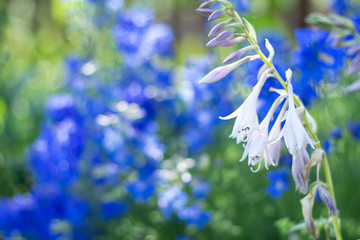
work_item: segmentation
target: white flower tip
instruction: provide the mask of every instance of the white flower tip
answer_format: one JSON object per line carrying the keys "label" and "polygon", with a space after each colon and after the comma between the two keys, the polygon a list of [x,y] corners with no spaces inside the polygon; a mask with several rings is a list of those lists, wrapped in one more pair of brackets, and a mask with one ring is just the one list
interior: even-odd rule
{"label": "white flower tip", "polygon": [[268,40],[269,39],[265,39],[265,45],[267,49],[269,52],[269,56],[268,58],[271,63],[275,54],[274,48],[273,47]]}
{"label": "white flower tip", "polygon": [[286,78],[288,82],[291,82],[292,74],[292,70],[289,68],[286,72]]}

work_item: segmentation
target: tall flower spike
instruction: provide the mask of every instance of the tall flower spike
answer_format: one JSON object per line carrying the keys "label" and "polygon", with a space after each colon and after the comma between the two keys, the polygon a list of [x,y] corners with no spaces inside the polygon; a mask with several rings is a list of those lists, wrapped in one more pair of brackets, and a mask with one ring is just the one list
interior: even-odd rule
{"label": "tall flower spike", "polygon": [[[244,151],[242,159],[239,161],[243,161],[248,155],[248,164],[253,172],[257,172],[260,169],[262,160],[264,160],[264,165],[267,170],[269,164],[274,165],[274,160],[269,153],[269,147],[270,143],[268,141],[268,132],[270,120],[271,120],[275,111],[280,104],[283,100],[285,96],[279,96],[274,102],[272,106],[263,120],[258,127],[257,127],[249,134],[249,138]],[[258,166],[256,170],[253,170],[253,167],[257,165]]]}
{"label": "tall flower spike", "polygon": [[237,143],[246,142],[248,138],[249,133],[253,130],[254,127],[258,126],[257,106],[257,100],[263,85],[268,76],[272,69],[268,69],[268,70],[264,72],[257,84],[254,87],[252,92],[239,108],[229,115],[225,117],[220,117],[220,119],[225,120],[236,118],[234,126],[232,132],[230,136],[231,138],[235,138]]}

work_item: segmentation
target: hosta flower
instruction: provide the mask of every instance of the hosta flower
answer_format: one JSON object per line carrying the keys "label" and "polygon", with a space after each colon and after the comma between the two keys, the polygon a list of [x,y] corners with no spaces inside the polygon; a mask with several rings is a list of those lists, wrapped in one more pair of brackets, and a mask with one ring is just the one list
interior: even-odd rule
{"label": "hosta flower", "polygon": [[[276,109],[279,105],[283,99],[283,96],[280,96],[273,104],[271,108],[268,112],[266,116],[260,124],[260,125],[253,130],[249,135],[249,139],[244,151],[242,159],[239,161],[243,161],[248,155],[248,164],[253,171],[257,171],[260,169],[262,160],[264,160],[264,164],[267,170],[269,164],[275,165],[273,157],[270,153],[269,149],[271,148],[274,143],[269,143],[268,138],[268,131],[270,120],[271,120]],[[256,170],[252,169],[256,165],[258,166]]]}
{"label": "hosta flower", "polygon": [[277,165],[278,167],[280,157],[281,143],[281,141],[273,141],[276,140],[280,136],[281,132],[281,124],[283,116],[288,105],[288,99],[283,106],[271,130],[270,131],[268,139],[269,139],[269,142],[271,142],[271,146],[268,151],[269,154],[272,160],[274,161],[276,167]]}
{"label": "hosta flower", "polygon": [[310,162],[310,158],[305,146],[296,151],[297,152],[293,156],[292,169],[291,167],[293,177],[296,185],[296,187],[301,193],[306,194],[308,191],[308,187],[309,173],[310,172],[305,170],[306,165]]}
{"label": "hosta flower", "polygon": [[310,137],[306,131],[295,109],[294,100],[293,90],[291,82],[288,82],[288,91],[289,107],[287,115],[286,122],[283,128],[283,132],[286,145],[290,154],[297,155],[297,152],[303,148],[305,144],[309,144],[314,149],[314,141]]}
{"label": "hosta flower", "polygon": [[236,118],[234,126],[230,137],[236,139],[237,143],[246,142],[249,134],[254,128],[258,126],[257,106],[256,108],[258,98],[263,85],[271,70],[269,69],[264,72],[261,78],[258,82],[254,87],[252,92],[239,108],[229,115],[225,117],[220,117],[220,119],[225,120]]}

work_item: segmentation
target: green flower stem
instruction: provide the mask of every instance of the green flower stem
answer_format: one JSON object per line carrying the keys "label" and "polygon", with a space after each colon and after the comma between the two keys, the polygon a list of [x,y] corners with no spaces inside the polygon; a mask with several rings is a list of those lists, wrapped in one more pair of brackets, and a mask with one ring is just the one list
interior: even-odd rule
{"label": "green flower stem", "polygon": [[[275,67],[272,62],[269,61],[256,42],[253,41],[249,34],[244,27],[241,28],[246,35],[250,44],[256,47],[256,51],[259,55],[262,60],[268,67],[272,69],[275,77],[279,82],[287,93],[288,91],[287,84],[282,78]],[[336,205],[333,183],[330,168],[325,154],[322,162],[323,167],[326,181],[329,193],[333,200]],[[310,126],[305,114],[304,115],[304,125],[312,139],[317,143],[316,146],[317,148],[322,149],[317,136]],[[341,229],[339,223],[339,217],[335,215],[332,215],[332,223],[337,240],[342,240]],[[238,15],[232,7],[231,12],[233,17],[238,23],[242,24],[242,20],[240,19]],[[303,106],[306,112],[307,111],[298,98],[294,97],[294,101],[297,107]]]}

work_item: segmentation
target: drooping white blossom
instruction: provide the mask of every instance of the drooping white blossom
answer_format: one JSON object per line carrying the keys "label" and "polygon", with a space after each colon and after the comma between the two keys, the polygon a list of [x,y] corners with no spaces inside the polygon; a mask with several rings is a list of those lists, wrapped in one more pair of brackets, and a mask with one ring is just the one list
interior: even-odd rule
{"label": "drooping white blossom", "polygon": [[268,75],[271,71],[271,69],[267,69],[263,74],[261,78],[258,82],[254,87],[252,92],[239,108],[229,115],[225,117],[220,117],[220,119],[225,120],[236,118],[232,132],[230,137],[236,139],[237,144],[238,143],[247,141],[249,133],[256,127],[258,126],[257,105],[258,98],[263,85]]}
{"label": "drooping white blossom", "polygon": [[306,131],[295,109],[293,90],[291,82],[289,80],[288,85],[288,90],[289,108],[287,114],[286,121],[282,131],[283,131],[284,139],[289,152],[292,155],[296,155],[298,151],[306,145],[304,144],[309,144],[314,149],[314,141],[310,137]]}
{"label": "drooping white blossom", "polygon": [[273,126],[270,131],[269,136],[269,146],[270,144],[268,151],[269,155],[275,164],[275,166],[278,166],[280,157],[281,145],[281,141],[276,141],[274,140],[278,139],[281,133],[281,122],[288,105],[288,99],[284,104]]}
{"label": "drooping white blossom", "polygon": [[[261,163],[264,159],[264,164],[267,170],[269,164],[275,165],[274,161],[273,156],[270,151],[270,149],[274,143],[270,143],[268,134],[269,124],[272,118],[275,111],[285,96],[281,96],[276,99],[271,108],[268,112],[266,116],[260,124],[259,126],[255,127],[253,131],[250,132],[248,142],[245,148],[242,159],[239,161],[243,161],[248,155],[248,165],[250,166],[253,171],[257,171],[261,168]],[[252,168],[257,165],[257,170],[253,170]]]}

